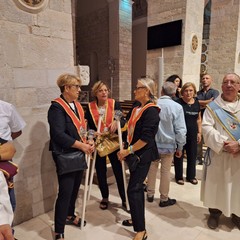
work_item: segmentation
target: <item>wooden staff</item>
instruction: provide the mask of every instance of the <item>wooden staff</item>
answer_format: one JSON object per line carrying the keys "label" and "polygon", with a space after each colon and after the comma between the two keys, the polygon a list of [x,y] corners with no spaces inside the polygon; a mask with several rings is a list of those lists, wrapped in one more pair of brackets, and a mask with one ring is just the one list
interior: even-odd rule
{"label": "wooden staff", "polygon": [[[122,112],[120,110],[116,110],[115,112],[115,116],[114,117],[116,120],[117,121],[118,133],[119,142],[120,146],[120,150],[124,150],[123,149],[122,132],[121,131],[120,120],[122,116]],[[127,193],[127,187],[126,176],[125,165],[125,161],[121,161],[122,166],[123,180],[124,184],[124,188],[126,200],[126,206],[128,212],[130,210],[129,205],[129,203]]]}
{"label": "wooden staff", "polygon": [[[86,157],[87,167],[88,167],[86,171],[85,178],[84,188],[83,201],[82,209],[81,224],[81,229],[83,229],[84,225],[85,215],[86,205],[87,197],[88,183],[90,168],[90,162],[91,154],[86,154],[85,157]],[[88,141],[94,143],[94,139],[93,141],[94,135],[94,130],[89,130],[87,134],[88,137]]]}
{"label": "wooden staff", "polygon": [[[87,199],[89,200],[90,198],[92,186],[94,173],[95,167],[96,158],[97,154],[97,150],[95,149],[92,163],[91,167],[91,171],[89,183],[88,194]],[[99,116],[97,129],[97,133],[100,133],[100,130],[102,119],[105,113],[105,108],[100,108],[99,111]]]}

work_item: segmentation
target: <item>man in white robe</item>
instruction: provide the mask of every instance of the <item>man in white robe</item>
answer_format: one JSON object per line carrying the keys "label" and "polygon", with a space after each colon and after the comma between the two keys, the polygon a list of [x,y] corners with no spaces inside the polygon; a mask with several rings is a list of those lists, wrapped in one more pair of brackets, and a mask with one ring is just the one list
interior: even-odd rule
{"label": "man in white robe", "polygon": [[210,213],[207,224],[209,228],[214,229],[218,228],[220,215],[223,214],[227,217],[232,217],[232,222],[240,229],[240,192],[239,188],[240,184],[240,100],[237,92],[240,90],[240,77],[236,74],[232,73],[224,76],[222,84],[222,94],[215,99],[214,102],[223,109],[235,115],[238,119],[238,125],[229,123],[229,121],[226,121],[225,125],[229,124],[231,130],[237,132],[237,138],[233,139],[228,132],[224,129],[223,125],[211,111],[208,106],[204,113],[202,125],[202,130],[205,143],[210,149],[208,163],[204,165],[204,171],[201,189],[201,199],[203,202],[204,206],[208,207]]}
{"label": "man in white robe", "polygon": [[5,177],[4,176],[1,170],[0,172],[0,240],[13,240],[12,230],[11,226],[13,218],[13,213],[12,209],[8,192],[8,188]]}

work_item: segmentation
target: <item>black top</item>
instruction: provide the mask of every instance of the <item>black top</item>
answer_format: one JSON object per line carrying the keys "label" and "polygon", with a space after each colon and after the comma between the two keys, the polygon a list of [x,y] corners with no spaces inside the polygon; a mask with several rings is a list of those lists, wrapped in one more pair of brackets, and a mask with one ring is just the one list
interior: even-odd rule
{"label": "black top", "polygon": [[142,156],[140,155],[148,149],[151,149],[151,155],[148,156],[150,161],[151,161],[155,160],[159,158],[158,152],[155,140],[155,136],[158,130],[159,120],[160,122],[159,113],[159,108],[157,107],[149,107],[144,111],[139,119],[136,123],[133,138],[131,144],[132,145],[140,139],[145,142],[147,143],[144,147],[137,151],[136,152],[137,155]]}
{"label": "black top", "polygon": [[[72,120],[61,105],[58,103],[54,101],[52,101],[52,103],[48,111],[48,120],[50,128],[50,148],[49,146],[50,151],[57,152],[61,152],[76,151],[76,149],[71,147],[77,139],[78,140],[80,141],[80,137],[74,124]],[[78,117],[79,119],[79,114],[75,113]],[[76,110],[77,112],[77,108],[75,108]]]}
{"label": "black top", "polygon": [[186,126],[187,130],[187,137],[191,137],[192,136],[196,137],[197,133],[198,133],[198,126],[197,121],[200,110],[200,105],[197,99],[195,97],[195,100],[193,104],[187,104],[181,97],[177,102],[182,105],[184,113]]}

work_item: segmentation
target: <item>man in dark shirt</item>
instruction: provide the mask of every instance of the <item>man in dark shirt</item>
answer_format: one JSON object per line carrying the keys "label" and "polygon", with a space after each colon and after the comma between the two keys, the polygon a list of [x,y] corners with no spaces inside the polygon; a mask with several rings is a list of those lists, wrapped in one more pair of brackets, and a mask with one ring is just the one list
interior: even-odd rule
{"label": "man in dark shirt", "polygon": [[[219,94],[219,91],[215,89],[211,88],[212,81],[213,81],[211,76],[208,74],[204,74],[201,79],[202,90],[201,88],[201,90],[197,92],[197,97],[199,101],[201,109],[201,117],[203,117],[203,114],[205,110],[207,104],[214,100]],[[199,165],[202,165],[202,159],[203,155],[202,153],[203,141],[203,137],[200,144],[199,142],[198,146],[197,161]]]}

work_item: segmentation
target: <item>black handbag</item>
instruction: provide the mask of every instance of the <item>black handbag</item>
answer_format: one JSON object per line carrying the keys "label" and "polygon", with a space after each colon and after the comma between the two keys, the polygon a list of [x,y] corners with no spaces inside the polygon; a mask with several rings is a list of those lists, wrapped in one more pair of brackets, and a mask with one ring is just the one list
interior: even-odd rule
{"label": "black handbag", "polygon": [[125,161],[127,164],[130,172],[134,172],[136,169],[140,161],[140,157],[138,155],[134,154],[129,154],[125,159]]}
{"label": "black handbag", "polygon": [[53,152],[53,158],[56,164],[57,171],[58,175],[62,175],[64,174],[82,170],[87,169],[87,165],[85,157],[85,153],[81,151],[75,151],[71,152],[63,152],[59,153]]}

